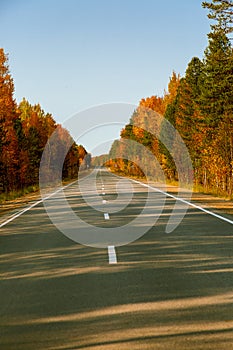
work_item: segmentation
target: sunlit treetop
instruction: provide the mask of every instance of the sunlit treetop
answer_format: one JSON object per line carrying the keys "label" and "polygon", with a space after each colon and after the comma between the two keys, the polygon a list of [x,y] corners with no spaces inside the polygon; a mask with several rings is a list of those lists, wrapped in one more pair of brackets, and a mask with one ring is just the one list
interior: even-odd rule
{"label": "sunlit treetop", "polygon": [[224,31],[225,35],[233,32],[233,1],[231,0],[212,0],[212,2],[206,2],[206,1],[202,3],[203,8],[205,8],[209,10],[208,18],[214,20],[216,23],[210,27],[214,31]]}

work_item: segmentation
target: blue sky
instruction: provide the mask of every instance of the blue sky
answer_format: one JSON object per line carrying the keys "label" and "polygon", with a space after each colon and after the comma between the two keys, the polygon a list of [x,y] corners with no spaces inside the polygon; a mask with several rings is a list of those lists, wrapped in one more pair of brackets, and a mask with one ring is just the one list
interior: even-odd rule
{"label": "blue sky", "polygon": [[[79,111],[99,104],[115,102],[123,102],[137,105],[140,99],[156,94],[161,95],[166,87],[173,70],[184,75],[187,65],[193,56],[203,57],[203,52],[207,44],[207,34],[210,30],[209,22],[199,0],[168,0],[164,1],[152,0],[10,0],[0,0],[0,45],[9,55],[10,70],[15,82],[15,96],[18,103],[24,96],[33,104],[39,102],[46,112],[51,112],[58,122],[62,122]],[[93,146],[86,144],[87,148]]]}

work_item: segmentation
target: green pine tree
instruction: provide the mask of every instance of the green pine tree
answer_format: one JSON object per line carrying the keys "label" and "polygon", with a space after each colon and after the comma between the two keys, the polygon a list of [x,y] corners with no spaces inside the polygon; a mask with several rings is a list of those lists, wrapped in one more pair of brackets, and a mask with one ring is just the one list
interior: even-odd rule
{"label": "green pine tree", "polygon": [[209,11],[208,18],[216,22],[218,22],[213,25],[211,25],[212,31],[215,32],[222,31],[226,34],[233,32],[233,1],[229,0],[212,0],[212,2],[203,2],[202,5],[205,8],[209,9]]}

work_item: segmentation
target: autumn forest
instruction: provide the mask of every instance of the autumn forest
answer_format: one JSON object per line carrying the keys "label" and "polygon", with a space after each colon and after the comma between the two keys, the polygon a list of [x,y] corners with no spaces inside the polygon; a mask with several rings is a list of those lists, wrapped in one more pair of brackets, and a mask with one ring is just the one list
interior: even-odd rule
{"label": "autumn forest", "polygon": [[[13,80],[9,72],[8,62],[8,58],[3,49],[0,49],[0,194],[8,194],[12,192],[16,192],[16,194],[22,194],[26,191],[32,191],[37,188],[39,181],[39,170],[42,153],[48,139],[56,129],[59,136],[59,140],[54,146],[53,153],[61,152],[66,147],[66,143],[70,136],[68,131],[58,124],[55,121],[51,114],[45,113],[39,104],[33,106],[24,98],[18,105],[15,101],[13,96],[14,92],[14,85]],[[67,155],[63,167],[63,179],[69,179],[74,178],[78,173],[79,168],[87,152],[83,146],[78,145],[74,142]]]}
{"label": "autumn forest", "polygon": [[[113,143],[110,153],[110,159],[107,163],[112,170],[126,175],[143,176],[143,172],[137,165],[124,157],[126,145],[122,141],[128,139],[147,147],[156,157],[168,180],[173,181],[179,180],[174,160],[167,148],[154,136],[156,125],[156,112],[165,117],[179,133],[186,145],[192,162],[194,185],[199,190],[231,198],[233,197],[233,49],[231,43],[231,38],[233,18],[233,1],[214,0],[210,3],[205,2],[201,5],[209,11],[208,17],[212,22],[211,31],[208,37],[208,46],[204,53],[204,58],[193,57],[187,67],[184,78],[173,72],[167,90],[162,97],[154,96],[142,99],[132,116],[129,123],[121,132],[121,140],[117,140]],[[131,151],[131,159],[143,158],[143,162],[149,168],[148,175],[154,176],[153,168],[149,166],[150,160],[139,150],[132,146],[131,150],[127,149],[128,155]],[[171,143],[176,141],[171,139]]]}
{"label": "autumn forest", "polygon": [[[233,3],[229,0],[212,0],[212,2],[203,2],[202,6],[208,10],[208,16],[211,21],[211,30],[208,36],[208,45],[202,58],[194,57],[190,60],[184,76],[173,72],[167,89],[162,96],[153,96],[142,99],[131,117],[130,121],[121,132],[121,140],[114,141],[108,157],[102,158],[113,171],[123,174],[140,177],[145,175],[138,165],[132,166],[131,160],[124,159],[124,145],[122,140],[131,140],[148,148],[158,161],[168,181],[179,181],[176,165],[172,156],[166,147],[154,136],[154,132],[147,132],[156,128],[156,113],[165,117],[179,133],[186,145],[192,162],[193,173],[188,175],[193,176],[195,186],[201,190],[233,198],[233,52],[231,35],[233,31]],[[55,129],[59,129],[59,146],[64,149],[69,132],[56,122],[51,114],[45,113],[39,104],[32,105],[24,98],[18,105],[14,98],[14,85],[8,64],[8,55],[0,48],[0,195],[16,191],[32,190],[38,185],[40,161],[45,145]],[[78,172],[87,152],[84,147],[74,142],[66,157],[63,167],[63,179],[69,179],[77,177]],[[154,176],[153,164],[138,149],[131,149],[131,153],[145,163],[150,175]],[[98,165],[97,158],[94,163]]]}

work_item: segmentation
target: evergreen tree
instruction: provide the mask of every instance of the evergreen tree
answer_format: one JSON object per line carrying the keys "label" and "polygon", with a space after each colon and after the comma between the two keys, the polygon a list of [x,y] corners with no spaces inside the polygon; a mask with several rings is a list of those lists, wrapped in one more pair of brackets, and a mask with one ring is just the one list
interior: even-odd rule
{"label": "evergreen tree", "polygon": [[233,69],[232,49],[229,40],[225,34],[221,31],[212,33],[209,39],[209,45],[205,51],[204,66],[203,73],[204,71],[204,79],[201,92],[201,109],[206,117],[206,121],[210,127],[217,127],[220,120],[221,121],[226,111],[232,103]]}
{"label": "evergreen tree", "polygon": [[233,6],[232,1],[219,1],[213,0],[213,3],[203,3],[203,6],[210,9],[209,18],[214,19],[217,23],[211,26],[212,30],[209,36],[209,44],[205,52],[204,63],[204,72],[201,93],[200,105],[203,117],[203,121],[206,131],[205,145],[206,155],[206,162],[207,176],[210,186],[217,188],[231,196],[233,192],[233,102],[232,98],[233,92],[233,53],[230,40],[226,34],[232,32],[232,10]]}
{"label": "evergreen tree", "polygon": [[205,8],[209,9],[209,11],[208,18],[213,20],[217,22],[216,24],[212,25],[211,24],[212,32],[217,32],[221,31],[225,33],[226,34],[233,32],[233,1],[231,0],[212,0],[212,2],[203,2],[202,5]]}

